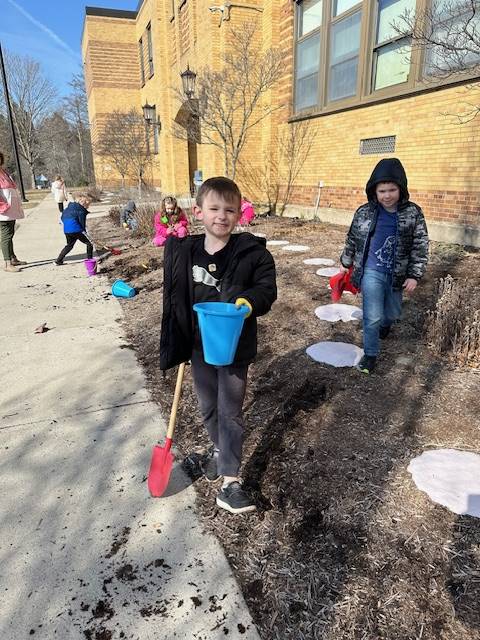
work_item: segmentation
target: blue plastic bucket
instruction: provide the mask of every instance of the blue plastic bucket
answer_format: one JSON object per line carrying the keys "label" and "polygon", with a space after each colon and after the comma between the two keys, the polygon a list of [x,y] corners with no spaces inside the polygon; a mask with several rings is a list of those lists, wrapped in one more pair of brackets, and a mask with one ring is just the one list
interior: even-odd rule
{"label": "blue plastic bucket", "polygon": [[233,303],[207,302],[205,303],[197,303],[192,307],[198,316],[199,325],[205,361],[209,364],[217,366],[223,366],[230,365],[234,359],[245,318],[249,311],[248,307],[242,306],[238,308]]}
{"label": "blue plastic bucket", "polygon": [[132,287],[123,281],[121,280],[116,280],[112,286],[112,294],[117,297],[121,297],[130,298],[134,297],[136,294],[136,289]]}

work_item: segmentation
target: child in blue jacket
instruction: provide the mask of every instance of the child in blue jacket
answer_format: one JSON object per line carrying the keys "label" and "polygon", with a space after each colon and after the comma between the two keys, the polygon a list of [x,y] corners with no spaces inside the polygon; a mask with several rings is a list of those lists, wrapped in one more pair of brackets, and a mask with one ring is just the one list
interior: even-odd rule
{"label": "child in blue jacket", "polygon": [[78,194],[75,199],[75,202],[70,203],[63,211],[61,218],[67,243],[60,253],[55,262],[56,266],[61,266],[65,257],[73,248],[77,240],[85,244],[87,249],[87,258],[92,260],[94,247],[86,234],[86,218],[91,201],[90,197],[86,194]]}

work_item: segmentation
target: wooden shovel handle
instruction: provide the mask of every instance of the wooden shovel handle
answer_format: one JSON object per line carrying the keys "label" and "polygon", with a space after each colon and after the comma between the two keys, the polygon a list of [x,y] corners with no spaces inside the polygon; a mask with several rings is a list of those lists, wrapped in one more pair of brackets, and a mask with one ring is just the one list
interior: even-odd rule
{"label": "wooden shovel handle", "polygon": [[176,416],[181,393],[185,367],[185,363],[180,363],[178,370],[176,383],[174,395],[166,437],[171,439],[173,435],[176,420]]}

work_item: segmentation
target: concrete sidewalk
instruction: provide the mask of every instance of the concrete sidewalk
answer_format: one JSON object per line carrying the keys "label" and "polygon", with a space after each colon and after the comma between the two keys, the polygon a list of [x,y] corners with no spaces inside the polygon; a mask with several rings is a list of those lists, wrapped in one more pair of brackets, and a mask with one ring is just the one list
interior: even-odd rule
{"label": "concrete sidewalk", "polygon": [[[217,539],[204,533],[194,511],[195,494],[178,467],[174,469],[167,497],[155,500],[148,496],[145,478],[153,445],[164,432],[165,424],[146,390],[144,377],[131,349],[124,347],[120,303],[109,295],[110,287],[104,277],[86,278],[82,245],[78,243],[62,268],[51,264],[65,242],[55,205],[48,197],[22,220],[15,236],[15,253],[30,264],[19,275],[0,272],[1,344],[2,360],[0,430],[1,461],[0,568],[2,591],[1,640],[21,640],[31,637],[44,640],[172,639],[214,640],[227,637],[257,640],[258,635]],[[34,328],[46,322],[51,331],[35,335]]]}

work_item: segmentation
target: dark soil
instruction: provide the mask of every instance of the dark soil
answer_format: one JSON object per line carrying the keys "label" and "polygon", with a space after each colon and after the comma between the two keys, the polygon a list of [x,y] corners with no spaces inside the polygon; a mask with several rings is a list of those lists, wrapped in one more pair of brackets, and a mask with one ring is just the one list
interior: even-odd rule
{"label": "dark soil", "polygon": [[[435,305],[438,278],[450,274],[475,293],[480,289],[480,253],[455,246],[433,244],[428,273],[415,293],[404,302],[404,317],[385,342],[375,375],[365,376],[354,369],[326,367],[308,358],[304,348],[323,339],[363,344],[360,324],[320,322],[313,313],[317,305],[330,303],[327,280],[315,274],[317,267],[302,264],[305,257],[339,258],[345,235],[344,228],[290,219],[271,219],[255,224],[253,231],[266,233],[269,239],[285,239],[311,246],[306,254],[291,253],[272,246],[278,273],[279,300],[259,324],[259,355],[249,374],[249,385],[245,406],[246,432],[243,475],[259,506],[254,515],[235,517],[216,508],[215,497],[219,485],[199,479],[198,462],[208,445],[187,373],[175,442],[186,458],[186,467],[197,487],[198,505],[205,527],[219,536],[263,640],[321,639],[326,640],[480,640],[480,520],[467,516],[458,516],[437,505],[416,488],[407,469],[410,459],[429,447],[449,447],[478,451],[480,403],[478,371],[454,369],[447,359],[437,360],[425,345],[424,314]],[[164,380],[157,366],[162,298],[162,250],[129,238],[107,218],[93,220],[93,237],[105,244],[128,245],[132,248],[104,261],[101,269],[112,279],[123,278],[140,291],[136,297],[122,302],[126,332],[145,371],[152,395],[168,415],[177,371],[169,372]],[[134,572],[125,570],[124,580],[135,579]]]}

